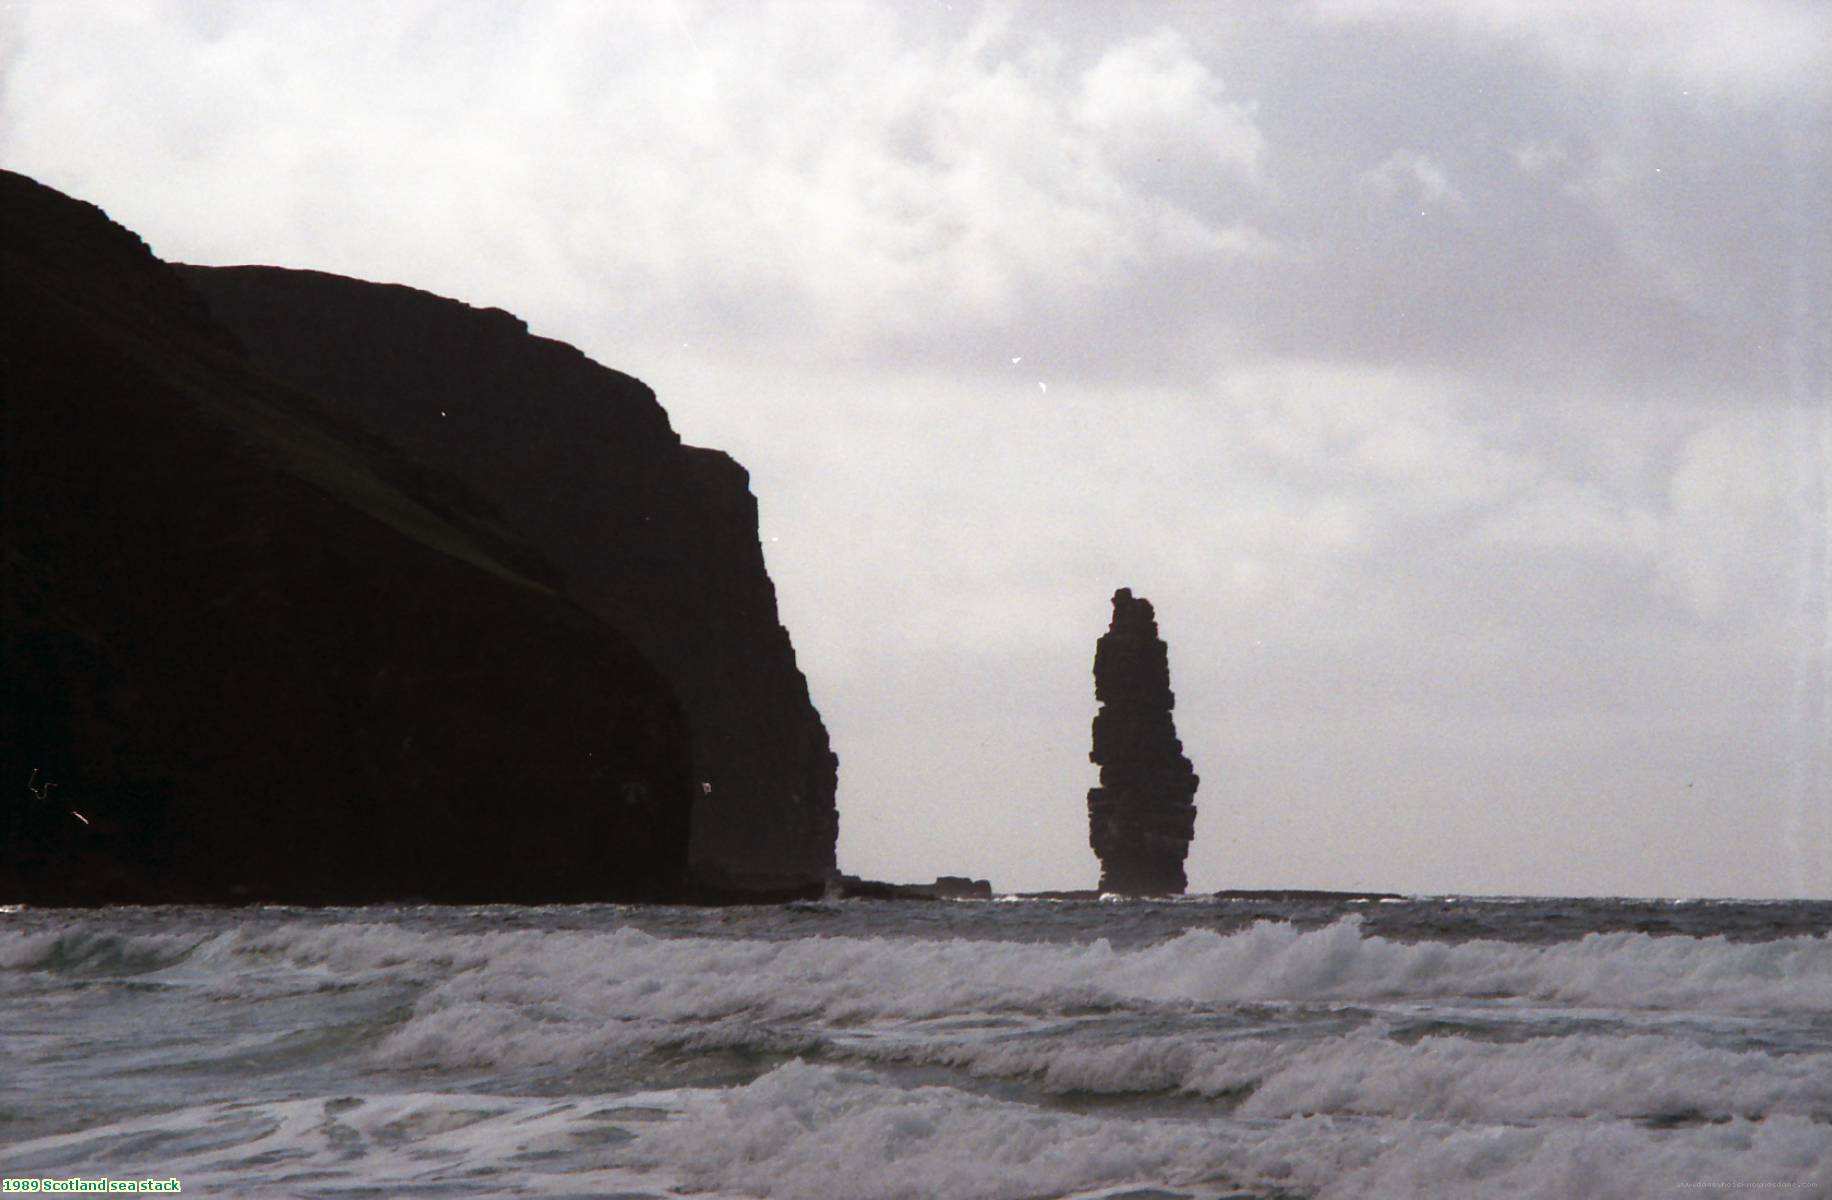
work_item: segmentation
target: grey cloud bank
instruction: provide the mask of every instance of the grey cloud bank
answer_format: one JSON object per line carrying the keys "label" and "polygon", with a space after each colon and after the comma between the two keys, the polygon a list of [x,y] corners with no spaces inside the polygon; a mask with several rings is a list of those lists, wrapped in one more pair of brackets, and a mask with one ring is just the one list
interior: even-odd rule
{"label": "grey cloud bank", "polygon": [[1151,596],[1174,657],[1178,730],[1203,776],[1191,887],[1278,885],[1549,893],[1832,895],[1832,625],[1828,613],[1832,401],[1827,397],[1832,13],[1817,4],[1000,6],[487,4],[95,5],[28,1],[0,11],[0,162],[102,205],[172,260],[279,263],[403,281],[512,312],[653,385],[687,438],[729,449],[752,470],[782,608],[841,758],[842,866],[906,880],[963,872],[1012,888],[1088,886],[1097,870],[1086,839],[1088,648],[1119,585]]}

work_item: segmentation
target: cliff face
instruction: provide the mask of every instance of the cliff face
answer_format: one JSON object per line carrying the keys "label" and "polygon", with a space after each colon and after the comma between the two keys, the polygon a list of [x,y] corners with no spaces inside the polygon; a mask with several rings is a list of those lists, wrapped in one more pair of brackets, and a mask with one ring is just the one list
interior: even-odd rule
{"label": "cliff face", "polygon": [[627,639],[559,593],[538,552],[503,533],[483,502],[255,369],[185,281],[100,211],[12,173],[0,173],[0,348],[6,379],[3,544],[4,681],[0,681],[0,899],[40,903],[254,899],[309,902],[660,899],[679,895],[686,867],[692,783],[688,729],[669,686]]}
{"label": "cliff face", "polygon": [[179,268],[259,366],[435,469],[459,478],[493,504],[505,525],[526,537],[563,573],[569,594],[634,640],[674,687],[690,723],[695,802],[690,860],[694,880],[707,889],[758,893],[818,891],[834,868],[836,761],[778,613],[759,545],[756,506],[744,469],[721,452],[682,446],[646,385],[590,361],[570,346],[531,335],[516,318],[407,288],[266,267]]}
{"label": "cliff face", "polygon": [[1096,696],[1102,706],[1093,721],[1091,760],[1100,766],[1101,785],[1088,792],[1091,843],[1102,865],[1100,891],[1132,895],[1182,894],[1187,885],[1183,864],[1194,832],[1195,796],[1199,781],[1174,729],[1167,648],[1159,636],[1151,603],[1122,588],[1114,594],[1110,630],[1098,640],[1094,668]]}

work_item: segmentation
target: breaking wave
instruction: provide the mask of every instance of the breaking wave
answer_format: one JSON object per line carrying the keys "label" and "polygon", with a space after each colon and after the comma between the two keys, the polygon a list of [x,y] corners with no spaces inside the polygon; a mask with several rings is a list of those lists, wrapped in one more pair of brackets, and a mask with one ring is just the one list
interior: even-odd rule
{"label": "breaking wave", "polygon": [[1727,1012],[1823,1011],[1832,992],[1832,940],[1812,935],[1752,943],[1614,932],[1546,946],[1486,941],[1408,943],[1364,935],[1356,917],[1313,931],[1268,921],[1225,935],[1199,928],[1143,948],[1116,949],[1107,942],[1045,943],[843,937],[754,940],[660,937],[629,927],[606,931],[431,932],[384,923],[330,924],[290,922],[205,936],[44,931],[0,933],[0,968],[16,971],[158,972],[173,969],[201,984],[234,991],[251,975],[284,968],[354,979],[385,976],[430,984],[423,1013],[472,1005],[534,1009],[562,1000],[609,1019],[814,1021],[835,1025],[882,1019],[923,1020],[972,1013],[1070,1014],[1126,1007],[1211,1008],[1254,1003],[1357,1003],[1455,997],[1650,1011],[1700,1009]]}
{"label": "breaking wave", "polygon": [[[1414,1200],[1422,1196],[1455,1196],[1468,1200],[1567,1200],[1576,1197],[1670,1196],[1676,1184],[1724,1179],[1788,1181],[1808,1195],[1832,1182],[1832,1150],[1823,1125],[1793,1116],[1752,1122],[1740,1119],[1686,1130],[1683,1138],[1625,1121],[1548,1122],[1530,1126],[1465,1126],[1428,1119],[1386,1123],[1312,1115],[1274,1124],[1257,1121],[1180,1121],[1126,1122],[1007,1103],[942,1087],[896,1088],[847,1070],[793,1062],[744,1087],[691,1095],[680,1116],[645,1135],[634,1148],[647,1161],[680,1165],[689,1183],[704,1189],[797,1198],[1012,1200],[1042,1196],[1147,1195],[1168,1197],[1234,1194],[1311,1197],[1315,1200]],[[1149,1179],[1151,1191],[1102,1191]]]}

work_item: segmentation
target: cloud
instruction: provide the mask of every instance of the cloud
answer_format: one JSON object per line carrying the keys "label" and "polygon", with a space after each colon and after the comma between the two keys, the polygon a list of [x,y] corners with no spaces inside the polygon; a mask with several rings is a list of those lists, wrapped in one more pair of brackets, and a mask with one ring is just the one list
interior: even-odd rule
{"label": "cloud", "polygon": [[1465,204],[1462,194],[1452,183],[1444,165],[1429,155],[1408,149],[1395,150],[1377,166],[1362,173],[1357,184],[1367,191],[1389,201],[1404,193],[1408,199],[1431,206],[1443,205],[1460,208]]}
{"label": "cloud", "polygon": [[1107,139],[1115,158],[1136,174],[1170,163],[1169,170],[1212,176],[1232,174],[1250,182],[1261,181],[1265,138],[1256,124],[1252,105],[1222,101],[1222,84],[1196,56],[1186,39],[1172,29],[1165,28],[1111,47],[1081,77],[1075,118]]}
{"label": "cloud", "polygon": [[[1345,252],[1330,256],[1331,292],[1306,298],[1374,308],[1387,271],[1406,279],[1443,274],[1437,298],[1408,298],[1407,325],[1366,323],[1400,353],[1509,371],[1527,366],[1587,387],[1606,377],[1616,388],[1653,395],[1693,389],[1742,403],[1774,403],[1787,395],[1781,346],[1800,324],[1787,308],[1791,273],[1825,277],[1832,255],[1814,231],[1832,221],[1832,151],[1807,132],[1832,124],[1832,9],[1812,3],[1552,3],[1324,0],[1306,7],[1324,60],[1365,79],[1351,97],[1375,116],[1333,111],[1336,128],[1381,131],[1377,144],[1403,150],[1371,170],[1359,164],[1361,195],[1419,198],[1448,186],[1469,205],[1455,229],[1413,217],[1411,232],[1398,227],[1401,207],[1338,216]],[[1360,70],[1333,57],[1339,39],[1362,49]],[[1341,340],[1365,358],[1375,349],[1351,330]],[[1359,246],[1369,246],[1374,273],[1363,290]],[[1280,129],[1263,97],[1269,140],[1279,146]],[[1392,98],[1410,86],[1422,96],[1410,103]],[[1415,68],[1422,54],[1433,64],[1429,78]]]}
{"label": "cloud", "polygon": [[1527,174],[1537,174],[1553,166],[1568,161],[1568,154],[1562,142],[1555,138],[1545,141],[1529,140],[1515,147],[1512,153],[1518,169]]}
{"label": "cloud", "polygon": [[[710,337],[798,360],[970,362],[1024,343],[1060,370],[1196,382],[1246,355],[1456,368],[1498,377],[1540,374],[1667,392],[1679,378],[1761,395],[1774,389],[1792,239],[1728,237],[1734,228],[1811,227],[1824,210],[1823,153],[1789,149],[1774,111],[1625,94],[1605,71],[1580,88],[1542,69],[1523,9],[1475,21],[1450,11],[1326,5],[1303,18],[1153,21],[1098,38],[1051,11],[959,5],[963,15],[868,3],[773,6],[399,3],[241,6],[154,0],[130,7],[37,3],[8,11],[17,51],[0,106],[0,151],[9,163],[102,203],[171,256],[217,262],[265,259],[402,280],[513,310],[600,353]],[[1417,76],[1418,46],[1444,27],[1499,48],[1465,58],[1440,53],[1431,79]],[[1550,26],[1590,29],[1579,9],[1559,8]],[[1274,38],[1263,57],[1229,39]]]}
{"label": "cloud", "polygon": [[1746,413],[1723,417],[1702,428],[1687,441],[1670,482],[1671,526],[1660,564],[1666,583],[1681,595],[1696,615],[1707,620],[1759,619],[1814,624],[1814,575],[1828,559],[1824,504],[1813,504],[1815,494],[1823,495],[1828,466],[1819,437],[1820,413],[1787,411],[1764,417]]}
{"label": "cloud", "polygon": [[1628,505],[1599,486],[1554,477],[1541,483],[1504,511],[1483,523],[1471,538],[1475,544],[1507,551],[1537,551],[1564,554],[1575,552],[1642,562],[1656,555],[1661,539],[1660,517],[1655,513]]}
{"label": "cloud", "polygon": [[1696,87],[1737,102],[1764,102],[1779,96],[1827,97],[1832,78],[1832,12],[1812,0],[1752,0],[1730,5],[1711,0],[1627,0],[1601,4],[1585,0],[1313,0],[1308,9],[1316,18],[1330,22],[1435,24],[1472,36],[1522,43],[1566,71],[1663,86]]}
{"label": "cloud", "polygon": [[[1219,187],[1253,187],[1263,144],[1250,106],[1224,99],[1220,83],[1178,35],[1163,30],[1112,46],[1085,67],[1070,64],[1056,40],[992,13],[956,30],[866,4],[724,9],[555,3],[507,7],[405,1],[382,10],[345,0],[300,8],[200,7],[169,1],[134,7],[32,6],[20,18],[21,61],[9,86],[3,147],[9,160],[80,189],[101,171],[149,185],[103,197],[162,244],[199,244],[194,213],[230,203],[236,232],[208,247],[212,259],[265,257],[284,245],[330,269],[395,274],[479,299],[484,279],[569,277],[581,289],[629,296],[653,324],[689,325],[716,313],[722,335],[771,339],[801,328],[850,344],[1015,321],[1027,306],[1085,304],[1161,261],[1219,260],[1267,250],[1268,239],[1203,199]],[[73,131],[107,131],[72,162]],[[453,244],[491,261],[454,269]],[[1205,182],[1194,196],[1177,196],[1171,184],[1188,176]]]}

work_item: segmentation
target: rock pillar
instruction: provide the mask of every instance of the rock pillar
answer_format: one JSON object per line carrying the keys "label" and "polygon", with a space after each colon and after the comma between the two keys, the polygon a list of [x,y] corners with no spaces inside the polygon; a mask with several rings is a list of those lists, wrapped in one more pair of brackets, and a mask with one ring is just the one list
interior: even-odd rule
{"label": "rock pillar", "polygon": [[1175,732],[1166,643],[1159,638],[1152,603],[1122,588],[1113,595],[1113,616],[1108,632],[1098,640],[1094,666],[1096,698],[1102,706],[1093,720],[1091,761],[1100,766],[1100,786],[1089,790],[1090,841],[1101,864],[1100,890],[1127,895],[1182,894],[1186,888],[1184,862],[1194,829],[1198,780]]}

